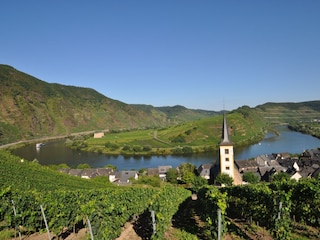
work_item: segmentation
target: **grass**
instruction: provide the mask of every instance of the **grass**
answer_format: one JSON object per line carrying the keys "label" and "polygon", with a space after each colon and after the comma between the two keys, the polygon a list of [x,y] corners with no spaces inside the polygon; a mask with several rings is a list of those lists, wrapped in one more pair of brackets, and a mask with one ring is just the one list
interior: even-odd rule
{"label": "grass", "polygon": [[[116,132],[112,132],[106,133],[104,137],[99,139],[89,138],[77,143],[73,143],[73,147],[83,150],[103,153],[108,154],[120,154],[143,155],[174,154],[213,151],[217,150],[221,139],[222,127],[222,123],[223,119],[221,115],[209,117],[198,120],[164,128],[140,130]],[[235,147],[251,144],[260,141],[263,137],[268,124],[251,109],[241,109],[227,114],[227,121],[229,128],[230,137]],[[152,150],[141,150],[147,146]],[[124,148],[125,145],[131,149]]]}

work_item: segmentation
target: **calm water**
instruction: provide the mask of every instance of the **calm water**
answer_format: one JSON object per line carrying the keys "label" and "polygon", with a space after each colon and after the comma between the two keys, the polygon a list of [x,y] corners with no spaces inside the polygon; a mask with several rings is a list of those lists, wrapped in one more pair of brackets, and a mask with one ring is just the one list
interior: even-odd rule
{"label": "calm water", "polygon": [[[35,145],[31,145],[15,150],[13,153],[25,159],[30,160],[37,159],[39,163],[45,165],[65,163],[71,167],[75,167],[81,163],[87,163],[92,167],[103,167],[109,164],[116,166],[120,170],[125,170],[157,167],[160,165],[169,165],[176,167],[182,163],[189,162],[197,166],[203,163],[214,163],[218,158],[218,153],[211,153],[195,154],[187,156],[158,156],[144,157],[138,156],[134,157],[116,156],[111,156],[100,154],[76,151],[65,147],[64,141],[47,142],[40,150],[36,150]],[[260,143],[239,149],[235,149],[235,160],[252,158],[262,154],[279,153],[283,152],[300,153],[307,149],[317,148],[320,147],[320,139],[314,137],[289,130],[286,126],[280,126],[276,128],[280,132],[280,136],[268,133]]]}

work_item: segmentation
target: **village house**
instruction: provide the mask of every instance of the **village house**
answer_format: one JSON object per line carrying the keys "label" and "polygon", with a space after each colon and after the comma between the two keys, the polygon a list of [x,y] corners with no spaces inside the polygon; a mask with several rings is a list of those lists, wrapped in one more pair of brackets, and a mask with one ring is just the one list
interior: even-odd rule
{"label": "village house", "polygon": [[161,180],[165,180],[166,179],[166,175],[168,171],[168,170],[172,168],[172,166],[168,165],[170,166],[159,166],[158,168],[159,176]]}
{"label": "village house", "polygon": [[147,171],[147,175],[150,176],[159,176],[159,168],[148,168]]}
{"label": "village house", "polygon": [[[263,181],[270,181],[273,174],[284,172],[288,174],[291,179],[300,180],[298,179],[305,178],[316,177],[320,175],[320,150],[318,149],[305,150],[299,157],[290,157],[290,153],[277,153],[260,155],[253,159],[245,160],[235,160],[235,166],[240,177],[245,173],[252,172],[258,176]],[[130,184],[132,179],[138,179],[138,172],[134,170],[132,171],[122,171],[116,172],[110,168],[97,168],[95,169],[61,169],[58,171],[74,176],[89,179],[99,176],[104,176],[108,177],[110,182],[121,184]],[[165,181],[168,170],[173,167],[169,165],[167,166],[159,166],[155,168],[148,168],[146,171],[148,176],[157,176]],[[212,179],[212,173],[214,168],[214,164],[201,164],[197,169],[198,175],[208,180]]]}
{"label": "village house", "polygon": [[259,167],[259,166],[256,160],[255,159],[252,159],[248,160],[236,160],[235,163],[240,173],[251,172],[257,172]]}
{"label": "village house", "polygon": [[211,175],[211,170],[213,166],[213,164],[202,164],[198,167],[197,171],[199,175],[200,176],[208,180],[210,179]]}
{"label": "village house", "polygon": [[114,170],[110,168],[97,168],[93,169],[89,168],[90,169],[59,169],[60,172],[65,173],[69,175],[76,176],[87,179],[90,179],[99,176],[107,176],[107,177],[114,172]]}
{"label": "village house", "polygon": [[114,175],[114,179],[113,183],[123,184],[127,184],[131,183],[131,180],[137,180],[138,178],[138,172],[133,170],[129,171],[123,171],[115,172]]}
{"label": "village house", "polygon": [[94,133],[94,136],[92,137],[96,138],[100,138],[104,137],[104,132],[97,132],[99,133]]}

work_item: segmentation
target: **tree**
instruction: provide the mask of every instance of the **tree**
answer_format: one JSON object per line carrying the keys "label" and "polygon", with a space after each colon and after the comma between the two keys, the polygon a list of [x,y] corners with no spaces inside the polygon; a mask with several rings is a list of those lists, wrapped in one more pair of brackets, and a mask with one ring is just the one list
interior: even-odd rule
{"label": "tree", "polygon": [[281,173],[277,173],[273,175],[272,174],[271,180],[272,182],[277,181],[289,181],[290,179],[290,177],[287,173],[283,172],[279,172]]}
{"label": "tree", "polygon": [[105,167],[105,168],[112,169],[115,171],[117,170],[117,167],[111,164],[107,164]]}
{"label": "tree", "polygon": [[182,163],[181,165],[180,163],[179,170],[182,183],[183,182],[187,184],[191,184],[193,180],[194,176],[195,178],[196,169],[195,165],[194,165],[190,163]]}
{"label": "tree", "polygon": [[142,175],[144,176],[140,176],[139,179],[135,180],[133,180],[133,183],[136,184],[148,185],[154,187],[160,187],[161,183],[161,181],[159,177],[157,176],[148,176]]}
{"label": "tree", "polygon": [[172,168],[168,169],[168,170],[166,174],[166,180],[171,183],[175,184],[177,183],[178,173],[177,169],[173,168]]}
{"label": "tree", "polygon": [[152,147],[149,145],[144,145],[142,151],[144,151],[148,152],[152,150]]}
{"label": "tree", "polygon": [[190,172],[186,172],[182,175],[184,176],[181,176],[181,181],[186,184],[190,184],[188,185],[192,184],[192,181],[193,183],[195,177],[196,177],[194,173]]}
{"label": "tree", "polygon": [[77,167],[77,169],[91,169],[91,166],[90,165],[86,163],[81,163],[83,164],[79,164]]}
{"label": "tree", "polygon": [[192,181],[191,184],[191,190],[196,193],[202,188],[206,185],[208,184],[208,180],[200,176],[195,176]]}
{"label": "tree", "polygon": [[228,175],[229,174],[223,173],[222,174],[218,174],[215,180],[215,183],[220,185],[231,186],[233,185],[233,178]]}
{"label": "tree", "polygon": [[254,184],[254,183],[258,183],[259,181],[259,177],[252,172],[248,172],[244,173],[242,177],[243,181]]}

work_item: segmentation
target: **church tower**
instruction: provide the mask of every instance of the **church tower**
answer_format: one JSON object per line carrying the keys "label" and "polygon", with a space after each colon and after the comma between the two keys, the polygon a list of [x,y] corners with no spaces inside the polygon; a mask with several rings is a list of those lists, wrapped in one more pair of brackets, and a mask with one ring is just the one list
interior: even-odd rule
{"label": "church tower", "polygon": [[224,174],[223,173],[227,174],[234,179],[235,179],[234,166],[234,158],[233,145],[230,139],[229,134],[226,118],[226,114],[224,114],[223,119],[222,137],[221,140],[219,147],[220,163],[220,174]]}

